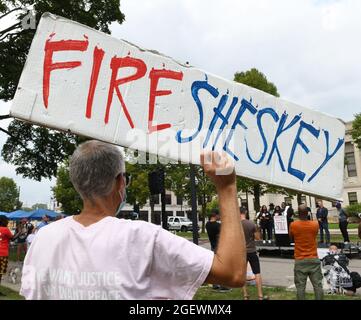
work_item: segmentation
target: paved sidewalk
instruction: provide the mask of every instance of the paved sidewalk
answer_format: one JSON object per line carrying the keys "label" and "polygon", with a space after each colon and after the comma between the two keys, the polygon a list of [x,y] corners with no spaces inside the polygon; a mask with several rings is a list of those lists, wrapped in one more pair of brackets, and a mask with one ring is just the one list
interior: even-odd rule
{"label": "paved sidewalk", "polygon": [[[10,261],[8,263],[8,271],[6,275],[2,277],[1,285],[5,287],[9,288],[17,292],[21,291],[20,290],[21,284],[21,275],[22,263]],[[11,278],[9,274],[11,270],[16,269],[14,268],[18,268],[17,272],[16,273],[16,279],[14,276],[11,280]]]}

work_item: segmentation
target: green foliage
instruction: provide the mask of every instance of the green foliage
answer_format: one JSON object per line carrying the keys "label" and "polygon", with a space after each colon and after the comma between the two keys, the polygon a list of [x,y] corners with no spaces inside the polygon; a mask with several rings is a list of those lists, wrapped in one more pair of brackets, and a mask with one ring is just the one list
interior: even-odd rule
{"label": "green foliage", "polygon": [[351,133],[353,141],[357,144],[358,148],[361,149],[361,113],[359,113],[355,115],[355,118],[352,125],[352,129]]}
{"label": "green foliage", "polygon": [[353,204],[346,207],[345,209],[348,215],[352,217],[358,217],[358,214],[361,213],[361,203],[356,203],[358,204]]}
{"label": "green foliage", "polygon": [[14,180],[10,178],[5,177],[1,177],[0,180],[0,211],[5,212],[11,212],[19,208],[19,204],[22,205],[19,202],[19,190]]}
{"label": "green foliage", "polygon": [[264,74],[256,69],[257,68],[252,68],[252,69],[245,72],[236,72],[234,76],[234,81],[238,82],[263,91],[268,93],[277,97],[279,97],[279,92],[278,94],[277,87],[271,82],[269,82]]}
{"label": "green foliage", "polygon": [[21,210],[24,211],[29,212],[35,210],[31,207],[32,208],[28,207],[21,207]]}
{"label": "green foliage", "polygon": [[70,180],[68,165],[67,164],[59,168],[57,175],[56,185],[52,189],[55,199],[61,204],[62,212],[71,215],[76,214],[80,212],[82,208],[82,202],[81,198],[74,188]]}
{"label": "green foliage", "polygon": [[11,135],[3,146],[2,153],[4,160],[16,166],[16,174],[39,181],[44,177],[49,178],[56,176],[58,164],[63,162],[67,159],[68,155],[72,154],[76,146],[82,139],[70,134],[49,130],[45,128],[15,120],[10,123],[8,130]]}
{"label": "green foliage", "polygon": [[37,203],[32,206],[32,210],[43,209],[48,209],[48,205],[43,203]]}
{"label": "green foliage", "polygon": [[[125,16],[121,13],[119,0],[109,0],[105,1],[93,0],[5,0],[0,3],[0,26],[1,24],[1,16],[13,9],[17,18],[13,25],[0,31],[0,80],[0,100],[8,101],[13,98],[30,46],[36,30],[32,29],[21,29],[21,20],[27,13],[27,8],[32,4],[36,14],[36,24],[38,24],[43,13],[48,11],[110,34],[109,25],[113,22],[123,23]],[[15,165],[17,174],[40,181],[43,177],[50,178],[56,176],[58,164],[63,162],[73,151],[75,146],[78,142],[74,136],[37,127],[30,124],[15,120],[10,123],[9,130],[11,135],[7,140],[2,151],[2,155],[7,162]]]}
{"label": "green foliage", "polygon": [[207,203],[206,208],[207,215],[209,216],[212,210],[215,209],[219,209],[219,205],[218,198],[217,200],[216,198],[211,201]]}
{"label": "green foliage", "polygon": [[126,172],[130,174],[132,178],[131,177],[131,182],[126,191],[127,193],[127,203],[131,204],[136,207],[138,205],[141,209],[145,205],[150,195],[148,184],[148,177],[149,167],[144,165],[134,164],[126,163]]}

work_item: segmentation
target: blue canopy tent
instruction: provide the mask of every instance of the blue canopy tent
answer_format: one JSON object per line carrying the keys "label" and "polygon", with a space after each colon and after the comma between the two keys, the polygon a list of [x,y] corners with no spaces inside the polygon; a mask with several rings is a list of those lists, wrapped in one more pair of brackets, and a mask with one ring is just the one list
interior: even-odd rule
{"label": "blue canopy tent", "polygon": [[38,210],[31,211],[30,214],[29,218],[35,220],[40,220],[43,216],[47,215],[48,217],[53,219],[61,215],[61,214],[51,210],[43,209],[36,209]]}
{"label": "blue canopy tent", "polygon": [[12,220],[16,220],[24,218],[29,218],[31,216],[31,212],[29,212],[21,210],[18,210],[7,214],[8,219]]}

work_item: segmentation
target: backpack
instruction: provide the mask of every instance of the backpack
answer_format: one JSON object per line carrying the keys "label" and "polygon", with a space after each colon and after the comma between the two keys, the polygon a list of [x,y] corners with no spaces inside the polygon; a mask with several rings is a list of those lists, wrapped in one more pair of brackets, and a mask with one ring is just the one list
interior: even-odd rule
{"label": "backpack", "polygon": [[351,272],[350,275],[352,280],[353,286],[356,289],[361,287],[361,277],[359,273],[355,272]]}

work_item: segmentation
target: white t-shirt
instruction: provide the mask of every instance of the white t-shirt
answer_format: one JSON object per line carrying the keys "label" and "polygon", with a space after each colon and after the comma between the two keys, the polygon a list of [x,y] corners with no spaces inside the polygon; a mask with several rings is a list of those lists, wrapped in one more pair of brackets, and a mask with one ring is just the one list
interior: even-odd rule
{"label": "white t-shirt", "polygon": [[28,235],[26,239],[27,244],[30,246],[33,241],[33,240],[35,236],[35,235],[36,234],[32,233]]}
{"label": "white t-shirt", "polygon": [[27,299],[82,299],[192,299],[196,291],[204,282],[211,269],[214,255],[212,251],[202,248],[183,238],[176,236],[156,225],[141,221],[134,221],[107,217],[92,225],[85,227],[71,217],[67,217],[39,230],[25,258],[22,279],[22,286],[20,292]]}

